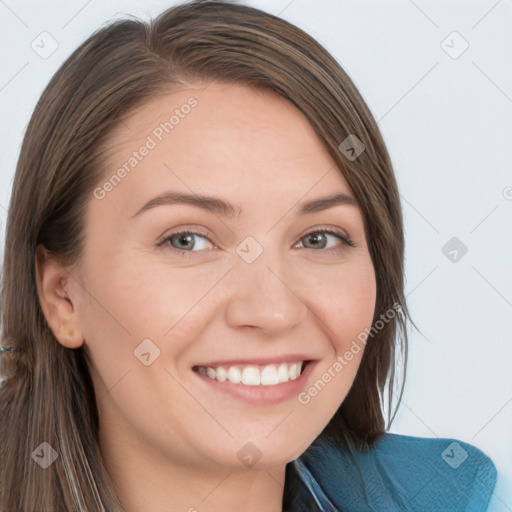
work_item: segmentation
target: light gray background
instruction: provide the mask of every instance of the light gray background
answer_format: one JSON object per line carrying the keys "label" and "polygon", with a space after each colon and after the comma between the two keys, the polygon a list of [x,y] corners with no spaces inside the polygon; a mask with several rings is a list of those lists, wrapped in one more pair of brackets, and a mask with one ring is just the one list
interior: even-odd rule
{"label": "light gray background", "polygon": [[[512,0],[445,1],[415,0],[291,0],[253,0],[250,4],[280,15],[313,35],[333,53],[360,89],[378,122],[392,157],[403,202],[407,241],[406,268],[408,304],[422,334],[412,333],[408,379],[403,403],[391,431],[418,436],[455,438],[476,445],[494,460],[500,476],[490,510],[499,512],[512,511],[512,347],[510,330],[512,315],[512,73]],[[128,1],[71,0],[66,2],[27,0],[0,0],[0,107],[1,111],[0,192],[1,247],[11,182],[25,128],[40,93],[62,62],[91,32],[124,12],[146,19],[173,4],[172,0]],[[459,238],[458,246],[442,249],[453,236]],[[50,56],[44,54],[52,49],[53,38],[59,46]],[[463,257],[460,242],[469,250]]]}

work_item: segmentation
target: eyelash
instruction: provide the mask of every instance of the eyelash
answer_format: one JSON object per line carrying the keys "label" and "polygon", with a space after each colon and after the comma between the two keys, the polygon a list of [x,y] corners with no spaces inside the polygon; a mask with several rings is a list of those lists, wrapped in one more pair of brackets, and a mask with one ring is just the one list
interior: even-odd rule
{"label": "eyelash", "polygon": [[[193,252],[202,252],[200,251],[190,251],[177,249],[171,246],[170,243],[171,238],[177,235],[198,235],[213,244],[207,235],[203,233],[190,230],[184,230],[172,233],[166,237],[157,244],[157,247],[162,247],[167,244],[169,249],[183,257],[192,257]],[[341,232],[330,229],[324,229],[320,228],[311,231],[302,236],[301,240],[306,237],[313,234],[330,234],[341,240],[346,246],[355,247],[355,243],[347,236]],[[338,250],[330,248],[332,249],[323,249],[324,252],[338,252]],[[314,251],[318,249],[309,249]]]}

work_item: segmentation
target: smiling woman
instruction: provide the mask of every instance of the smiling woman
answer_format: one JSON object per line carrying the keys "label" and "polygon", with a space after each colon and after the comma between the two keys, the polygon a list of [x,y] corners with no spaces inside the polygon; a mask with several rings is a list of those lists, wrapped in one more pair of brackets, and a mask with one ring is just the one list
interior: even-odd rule
{"label": "smiling woman", "polygon": [[261,11],[228,2],[198,1],[170,9],[150,23],[118,21],[96,32],[62,66],[44,92],[27,130],[13,186],[2,280],[2,356],[13,369],[0,390],[2,409],[2,472],[0,509],[8,511],[188,511],[485,510],[497,478],[492,462],[473,446],[446,439],[423,439],[387,434],[383,409],[394,410],[391,398],[401,394],[394,374],[405,357],[408,316],[403,290],[403,231],[399,197],[390,160],[375,121],[349,77],[321,46],[298,28]]}

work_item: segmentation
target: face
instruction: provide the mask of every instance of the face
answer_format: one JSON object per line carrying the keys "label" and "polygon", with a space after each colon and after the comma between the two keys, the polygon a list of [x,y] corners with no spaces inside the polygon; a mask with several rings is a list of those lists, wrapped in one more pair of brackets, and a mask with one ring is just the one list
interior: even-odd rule
{"label": "face", "polygon": [[91,362],[91,372],[98,402],[103,449],[115,443],[133,447],[151,457],[189,466],[270,467],[289,462],[304,452],[330,420],[348,392],[359,365],[363,350],[343,358],[359,334],[371,325],[375,307],[376,285],[362,215],[343,177],[301,113],[288,102],[274,94],[237,85],[212,84],[205,89],[185,89],[154,99],[128,116],[111,137],[104,176],[88,202],[84,253],[74,272],[73,307]]}

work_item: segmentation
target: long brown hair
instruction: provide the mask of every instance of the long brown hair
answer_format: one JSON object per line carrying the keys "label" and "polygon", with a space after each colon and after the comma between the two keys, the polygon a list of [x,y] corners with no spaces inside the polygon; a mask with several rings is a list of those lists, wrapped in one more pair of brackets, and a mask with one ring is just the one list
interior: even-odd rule
{"label": "long brown hair", "polygon": [[[149,23],[133,20],[119,20],[97,31],[72,54],[54,76],[39,100],[27,129],[15,175],[8,217],[2,279],[2,345],[15,370],[0,388],[1,413],[0,448],[2,466],[0,508],[6,512],[74,510],[122,511],[113,486],[104,466],[98,444],[98,415],[84,347],[69,350],[59,343],[48,326],[38,300],[35,271],[35,249],[40,243],[68,264],[78,261],[83,247],[84,213],[95,187],[105,173],[101,160],[106,138],[126,114],[155,96],[189,84],[219,81],[265,88],[286,98],[303,113],[337,165],[361,208],[377,282],[375,322],[396,303],[402,307],[368,338],[361,365],[350,392],[323,433],[355,445],[369,446],[386,430],[382,404],[396,393],[393,387],[398,351],[405,353],[407,312],[403,289],[404,238],[398,191],[388,153],[374,118],[350,78],[328,52],[306,33],[289,23],[257,9],[228,2],[199,0],[169,9]],[[32,459],[32,453],[45,441],[59,453],[54,463],[44,471]],[[338,146],[352,134],[364,144],[364,151],[356,158],[348,158]]]}

